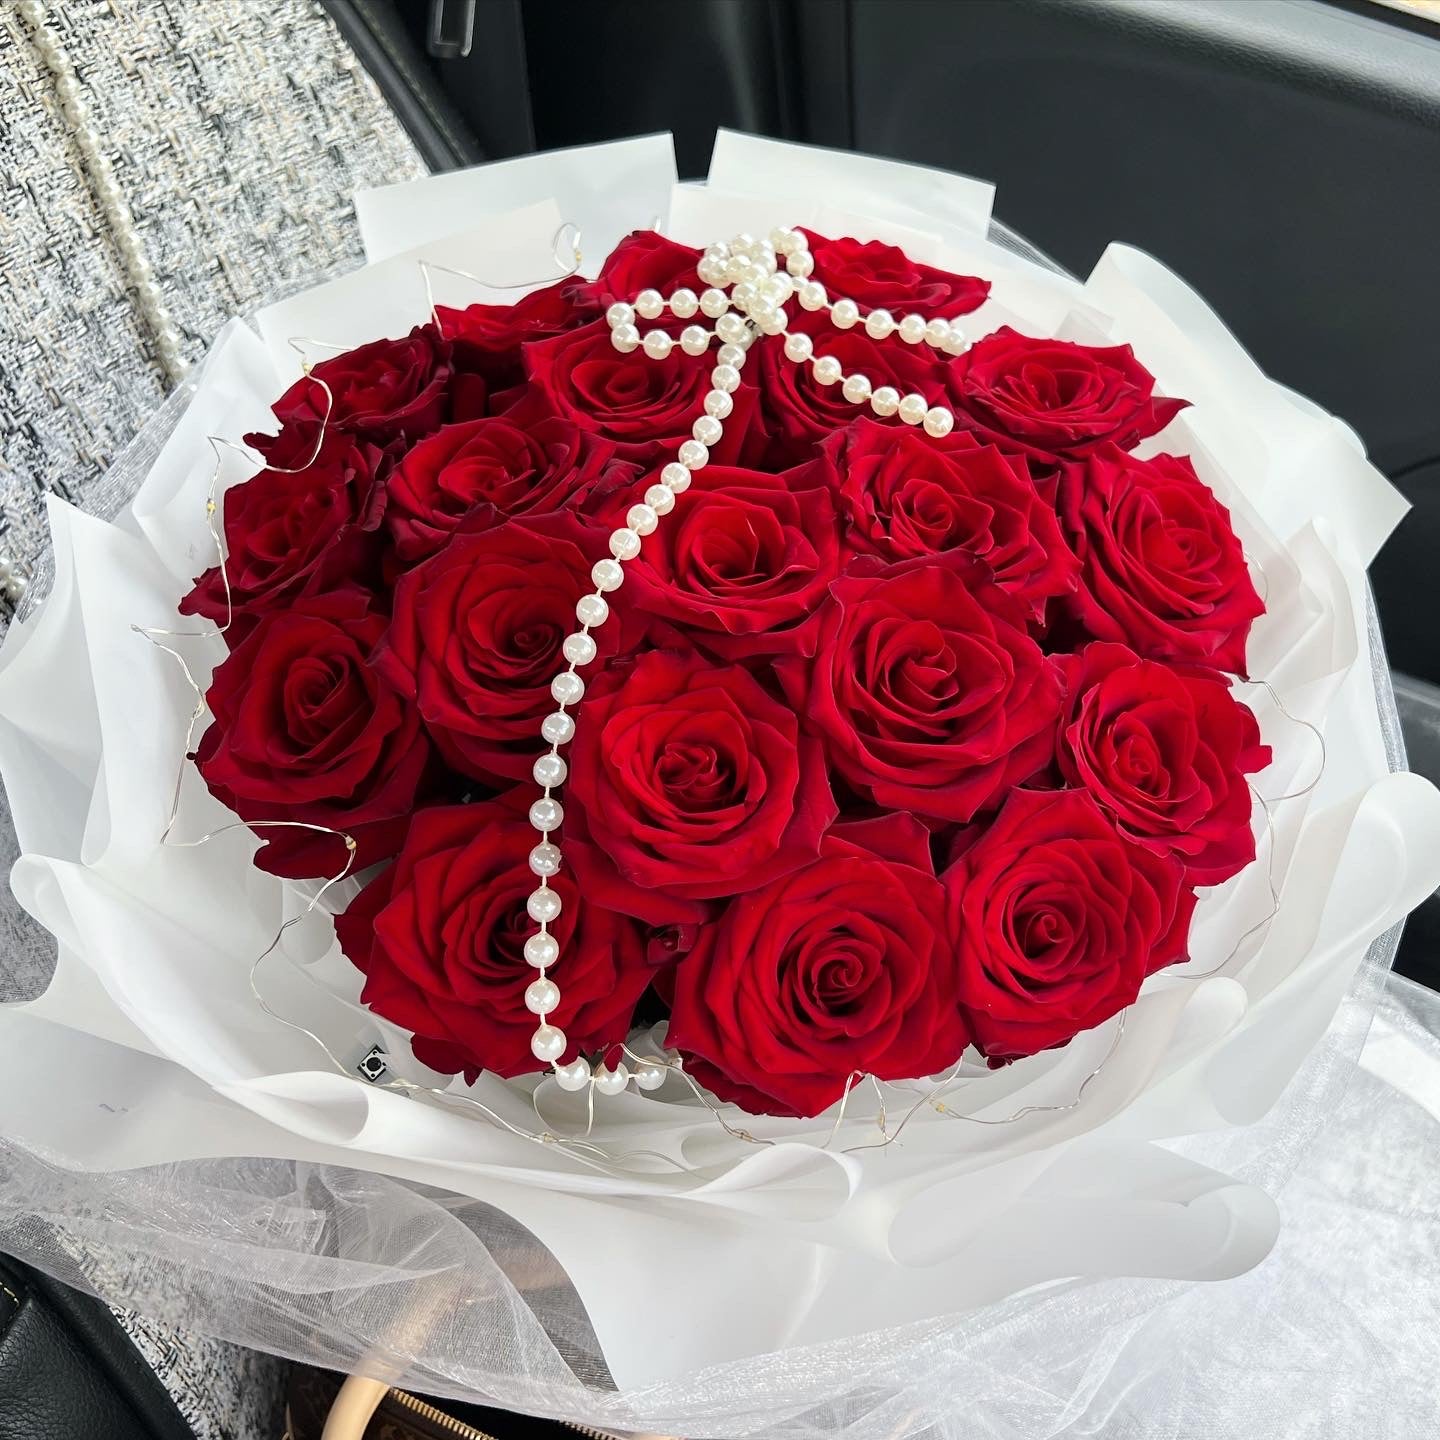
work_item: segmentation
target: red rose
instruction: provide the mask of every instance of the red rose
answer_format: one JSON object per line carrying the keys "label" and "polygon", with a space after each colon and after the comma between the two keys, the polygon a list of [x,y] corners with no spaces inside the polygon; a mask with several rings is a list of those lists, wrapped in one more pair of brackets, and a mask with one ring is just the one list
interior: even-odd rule
{"label": "red rose", "polygon": [[890,309],[897,321],[907,314],[919,311],[927,319],[950,319],[977,309],[988,297],[991,282],[976,277],[953,274],[912,260],[900,248],[880,241],[860,242],[852,238],[829,239],[804,229],[814,261],[813,278],[823,283],[832,301],[845,297],[855,301],[863,314],[874,308]]}
{"label": "red rose", "polygon": [[667,300],[678,288],[688,288],[698,293],[707,287],[698,279],[697,270],[702,251],[673,241],[650,230],[632,232],[610,254],[595,281],[579,283],[570,282],[572,295],[577,301],[600,310],[618,302],[631,303],[642,290],[655,289]]}
{"label": "red rose", "polygon": [[[526,858],[536,839],[520,803],[506,800],[466,806],[423,809],[416,814],[396,862],[365,888],[335,923],[345,955],[367,976],[361,1000],[375,1012],[414,1033],[413,1051],[421,1062],[443,1072],[486,1070],[507,1077],[545,1069],[532,1055],[529,1042],[538,1022],[524,1004],[525,989],[537,975],[524,958],[524,940],[537,929],[526,913],[526,900],[535,883]],[[564,870],[547,882],[563,902],[561,915],[548,927],[561,946],[554,974],[563,998],[549,1020],[564,1030],[569,1042],[564,1058],[625,1040],[635,1005],[654,973],[644,962],[640,932],[632,922],[587,904]]]}
{"label": "red rose", "polygon": [[706,900],[743,893],[815,858],[822,833],[837,813],[818,744],[800,735],[795,712],[766,693],[756,679],[739,667],[722,668],[694,654],[652,650],[633,664],[596,676],[581,708],[572,751],[565,847],[588,894],[595,901],[656,924],[702,918]]}
{"label": "red rose", "polygon": [[[710,465],[695,473],[691,487],[677,500],[676,509],[646,541],[639,557],[627,565],[623,604],[653,618],[658,633],[672,637],[677,633],[725,659],[808,649],[812,615],[841,566],[839,523],[825,473],[814,464],[779,475]],[[622,495],[614,522],[621,525],[628,499]]]}
{"label": "red rose", "polygon": [[[393,623],[375,661],[415,702],[445,761],[462,773],[496,783],[527,777],[541,746],[539,723],[555,707],[549,686],[566,664],[561,648],[565,636],[577,628],[576,599],[594,589],[589,570],[602,550],[570,516],[549,516],[541,524],[524,517],[480,533],[462,535],[396,582]],[[602,661],[617,652],[624,629],[617,619],[594,634]]]}
{"label": "red rose", "polygon": [[[685,355],[677,343],[666,360],[650,360],[641,349],[624,355],[612,347],[610,326],[602,319],[574,331],[525,347],[525,359],[531,382],[553,412],[619,445],[626,458],[655,462],[673,460],[679,445],[691,437],[692,424],[704,413],[703,400],[711,388],[710,375],[716,364],[713,350],[701,356]],[[724,437],[711,456],[716,463],[732,463],[740,454],[755,411],[755,389],[744,384],[732,394],[733,411],[724,422]],[[682,322],[676,321],[661,327],[677,332]]]}
{"label": "red rose", "polygon": [[1228,511],[1198,477],[1189,458],[1163,455],[1141,461],[1111,446],[1061,471],[1057,502],[1061,524],[1081,564],[1080,586],[1071,604],[1084,631],[1095,638],[1125,642],[1146,658],[1207,664],[1243,675],[1246,641],[1251,624],[1265,609],[1250,577],[1241,545],[1232,527]]}
{"label": "red rose", "polygon": [[580,303],[569,277],[532,291],[513,304],[473,304],[463,309],[436,306],[439,330],[453,346],[457,418],[474,418],[483,413],[488,395],[520,384],[525,379],[521,346],[532,341],[548,338],[591,321],[597,313],[596,306]]}
{"label": "red rose", "polygon": [[1001,587],[1026,604],[1037,618],[1043,618],[1047,598],[1074,590],[1077,562],[1063,541],[1052,509],[1042,501],[1028,476],[1024,460],[958,431],[940,441],[909,427],[899,430],[862,418],[824,442],[823,450],[836,472],[835,484],[849,521],[848,545],[891,562],[960,551],[983,563]]}
{"label": "red rose", "polygon": [[614,447],[557,416],[532,418],[514,412],[444,427],[412,449],[389,477],[386,522],[400,560],[408,566],[436,552],[459,528],[477,529],[520,514],[543,514],[575,505],[606,475]]}
{"label": "red rose", "polygon": [[1262,744],[1255,715],[1232,695],[1227,678],[1215,671],[1182,670],[1140,659],[1125,646],[1096,642],[1069,662],[1068,695],[1057,756],[1065,779],[1088,790],[1123,835],[1158,854],[1175,856],[1185,866],[1190,884],[1215,885],[1231,877],[1255,859],[1251,792],[1245,777],[1269,764],[1270,749]]}
{"label": "red rose", "polygon": [[1135,1000],[1145,975],[1183,959],[1196,894],[1184,885],[1181,865],[1121,838],[1086,791],[1018,791],[1012,794],[992,824],[944,875],[952,935],[959,951],[959,995],[977,1047],[990,1058],[1024,1057],[1062,1043],[1109,1018]]}
{"label": "red rose", "polygon": [[955,1065],[969,1038],[956,1003],[958,980],[954,946],[946,934],[943,892],[934,877],[922,828],[907,817],[893,816],[878,825],[842,826],[826,838],[815,862],[732,902],[718,922],[703,927],[693,951],[678,964],[668,1040],[685,1054],[687,1071],[716,1095],[753,1113],[814,1116],[839,1100],[852,1076],[873,1075],[882,1080],[920,1079]]}
{"label": "red rose", "polygon": [[[824,385],[815,379],[812,363],[797,364],[786,358],[780,338],[768,338],[755,342],[748,360],[756,370],[767,446],[766,459],[772,467],[781,468],[812,458],[816,444],[856,419],[856,406],[844,398],[840,384]],[[927,346],[911,347],[897,340],[875,341],[859,328],[836,332],[809,314],[795,318],[790,328],[812,334],[816,357],[829,356],[840,361],[844,375],[863,374],[876,390],[888,384],[902,395],[920,393],[933,404],[944,400],[944,362]],[[879,423],[893,430],[904,426],[897,416]]]}
{"label": "red rose", "polygon": [[375,481],[382,453],[370,444],[337,430],[326,433],[318,457],[299,473],[285,473],[314,455],[314,435],[306,439],[294,431],[276,439],[271,461],[280,468],[263,470],[227,492],[223,500],[226,565],[208,569],[178,606],[182,614],[201,614],[221,625],[233,619],[227,638],[232,647],[244,637],[256,616],[285,607],[301,597],[349,583],[369,581],[379,549],[376,535],[384,509],[384,488]]}
{"label": "red rose", "polygon": [[[328,426],[356,433],[381,445],[400,436],[411,443],[437,429],[446,415],[448,388],[452,374],[448,348],[433,325],[415,327],[406,338],[379,340],[321,361],[286,391],[271,409],[284,426],[296,426],[313,436],[313,426],[328,417]],[[325,387],[330,391],[328,407]]]}
{"label": "red rose", "polygon": [[1061,698],[1060,674],[1025,631],[1023,609],[975,568],[927,561],[874,576],[855,574],[837,580],[819,617],[817,649],[812,663],[783,659],[776,665],[791,701],[823,739],[832,767],[861,795],[879,805],[942,821],[965,821],[1042,768],[1051,758]]}
{"label": "red rose", "polygon": [[970,425],[988,438],[1012,445],[1044,462],[1083,455],[1106,442],[1128,448],[1164,427],[1187,402],[1154,395],[1154,377],[1136,360],[1130,346],[1099,347],[1022,335],[1006,326],[977,341],[949,370],[959,423]]}
{"label": "red rose", "polygon": [[[303,824],[348,832],[356,841],[355,869],[393,855],[402,838],[431,754],[416,711],[369,663],[370,652],[385,630],[385,620],[367,610],[368,597],[355,589],[299,600],[288,610],[263,616],[250,634],[215,671],[205,699],[214,717],[197,750],[196,764],[212,793],[265,839],[256,863],[273,873],[295,878],[330,877],[344,867],[345,851],[338,838],[299,828]],[[257,824],[271,821],[299,822],[294,827]]]}

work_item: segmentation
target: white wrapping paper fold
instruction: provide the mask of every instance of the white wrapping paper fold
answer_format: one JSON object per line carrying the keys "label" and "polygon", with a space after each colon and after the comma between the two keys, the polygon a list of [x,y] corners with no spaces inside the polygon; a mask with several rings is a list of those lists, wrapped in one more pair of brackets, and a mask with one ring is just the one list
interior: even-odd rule
{"label": "white wrapping paper fold", "polygon": [[[1076,1277],[1217,1280],[1252,1268],[1276,1242],[1279,1211],[1236,1127],[1272,1115],[1340,1008],[1368,949],[1440,880],[1440,799],[1426,782],[1392,771],[1377,695],[1363,568],[1405,507],[1341,424],[1266,379],[1200,299],[1149,256],[1112,246],[1083,287],[986,240],[992,187],[903,166],[722,134],[708,189],[676,188],[667,139],[569,152],[370,192],[358,201],[372,265],[263,311],[259,330],[229,325],[195,379],[195,393],[122,519],[110,526],[53,500],[54,586],[37,615],[13,628],[0,658],[0,759],[23,853],[12,880],[23,907],[60,939],[56,979],[38,1001],[0,1008],[0,1037],[29,1083],[0,1092],[0,1134],[69,1168],[99,1172],[239,1155],[351,1168],[475,1197],[536,1235],[574,1285],[622,1396],[775,1352],[841,1346],[864,1332],[902,1333]],[[1190,966],[1153,977],[1124,1021],[1002,1071],[972,1075],[945,1102],[955,1116],[919,1109],[899,1144],[847,1155],[845,1145],[876,1139],[874,1098],[857,1091],[835,1145],[823,1148],[833,1122],[747,1121],[772,1149],[730,1141],[702,1108],[627,1094],[601,1105],[593,1140],[615,1152],[644,1148],[671,1157],[681,1168],[602,1169],[453,1109],[337,1075],[302,1031],[273,1022],[250,993],[250,966],[304,897],[248,865],[256,843],[239,831],[191,849],[159,846],[191,702],[176,666],[132,628],[175,625],[174,603],[209,559],[203,502],[215,460],[206,435],[238,440],[299,370],[291,337],[351,344],[428,319],[419,259],[505,282],[547,262],[557,215],[606,240],[653,221],[688,240],[758,224],[843,221],[860,238],[908,239],[936,260],[996,278],[983,323],[1132,345],[1166,390],[1195,401],[1152,445],[1186,452],[1231,510],[1271,605],[1251,642],[1251,670],[1274,688],[1249,694],[1277,760],[1258,782],[1273,804],[1274,919],[1241,940],[1271,909],[1267,859],[1201,901]],[[374,1042],[404,1058],[403,1037],[358,1007],[359,983],[318,914],[291,932],[256,977],[267,1003],[354,1064]],[[483,1077],[469,1093],[524,1130],[536,1128],[529,1087]],[[193,839],[230,818],[187,772],[177,834]],[[637,1324],[637,1288],[662,1275],[676,1324]],[[201,683],[221,652],[217,642],[182,642]],[[535,1403],[535,1373],[518,1365],[503,1400]],[[247,473],[241,460],[222,452],[221,487]],[[545,1094],[546,1120],[561,1123],[567,1097]],[[707,1433],[700,1405],[671,1423]],[[408,1078],[445,1083],[400,1057]]]}

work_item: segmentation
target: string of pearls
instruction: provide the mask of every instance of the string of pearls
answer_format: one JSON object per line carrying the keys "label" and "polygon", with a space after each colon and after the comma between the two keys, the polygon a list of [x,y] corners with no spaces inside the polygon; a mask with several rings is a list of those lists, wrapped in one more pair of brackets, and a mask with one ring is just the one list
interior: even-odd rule
{"label": "string of pearls", "polygon": [[71,127],[84,169],[119,252],[136,305],[151,332],[160,365],[171,382],[179,382],[187,366],[180,348],[183,339],[168,310],[128,203],[102,146],[100,133],[85,101],[78,73],[68,53],[49,26],[46,8],[40,0],[20,0],[17,10],[30,27],[35,51],[52,75],[64,117]]}
{"label": "string of pearls", "polygon": [[[895,416],[939,439],[954,429],[954,413],[917,393],[905,394],[858,373],[846,375],[838,358],[817,353],[810,334],[789,330],[786,306],[793,298],[809,313],[826,311],[833,327],[844,332],[860,323],[875,341],[895,335],[909,345],[925,344],[955,356],[969,344],[958,322],[907,314],[898,321],[885,309],[873,309],[862,320],[857,302],[843,296],[832,300],[812,275],[815,263],[802,232],[778,227],[762,240],[743,234],[708,247],[696,270],[706,289],[679,288],[667,299],[654,289],[643,290],[632,303],[613,303],[606,316],[614,349],[664,361],[677,345],[688,356],[705,355],[714,339],[720,341],[709,389],[689,438],[609,538],[610,555],[592,567],[595,590],[576,603],[579,628],[562,642],[567,668],[553,679],[550,691],[558,706],[540,725],[549,749],[534,762],[533,777],[544,793],[530,806],[529,821],[542,838],[529,854],[529,867],[539,882],[527,900],[527,912],[539,929],[524,943],[525,958],[540,973],[525,989],[525,1006],[539,1018],[530,1046],[537,1059],[553,1066],[555,1079],[563,1090],[620,1094],[633,1077],[623,1062],[593,1069],[585,1057],[559,1064],[569,1044],[565,1032],[550,1020],[561,1003],[561,990],[548,973],[559,957],[559,945],[550,928],[562,912],[561,898],[549,882],[562,866],[562,853],[553,836],[563,823],[564,809],[555,793],[569,773],[561,748],[573,738],[576,723],[570,711],[585,695],[580,668],[592,662],[598,650],[591,632],[606,622],[611,610],[606,596],[622,586],[625,564],[634,559],[722,438],[749,347],[758,335],[783,337],[784,355],[795,364],[809,364],[818,384],[840,386],[845,399],[882,417]],[[681,1059],[669,1052],[637,1063],[633,1076],[639,1090],[658,1090]],[[660,327],[641,333],[636,319],[657,320],[667,311],[681,321],[700,315],[714,324],[689,324],[675,337]]]}

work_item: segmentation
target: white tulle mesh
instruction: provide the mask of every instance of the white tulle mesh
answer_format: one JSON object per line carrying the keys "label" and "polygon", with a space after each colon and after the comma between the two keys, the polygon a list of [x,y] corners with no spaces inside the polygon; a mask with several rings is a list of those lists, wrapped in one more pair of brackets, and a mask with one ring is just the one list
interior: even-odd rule
{"label": "white tulle mesh", "polygon": [[[703,1435],[902,1437],[928,1430],[960,1440],[1065,1435],[1225,1437],[1264,1435],[1386,1440],[1433,1434],[1439,1417],[1428,1364],[1439,1313],[1440,1227],[1433,1200],[1434,1158],[1440,1147],[1440,998],[1391,978],[1359,1069],[1346,1073],[1370,1014],[1364,991],[1347,1000],[1331,1036],[1279,1111],[1247,1136],[1257,1152],[1245,1172],[1273,1183],[1285,1220],[1278,1249],[1250,1275],[1218,1285],[1129,1281],[1065,1287],[945,1322],[858,1337],[844,1344],[769,1355],[635,1394],[614,1393],[584,1317],[545,1253],[495,1210],[353,1171],[272,1161],[219,1162],[98,1176],[76,1175],[12,1145],[0,1146],[0,1244],[66,1279],[175,1323],[338,1369],[363,1368],[414,1388],[457,1397],[489,1396],[507,1405],[591,1423]],[[668,1293],[662,1276],[634,1276],[637,1323],[684,1324],[684,1296]],[[1388,943],[1366,963],[1365,990],[1383,982]],[[1336,1099],[1329,1122],[1313,1140],[1316,1099]]]}
{"label": "white tulle mesh", "polygon": [[[1219,1285],[1133,1280],[1051,1286],[965,1315],[747,1359],[638,1391],[617,1391],[577,1296],[550,1255],[509,1217],[484,1204],[372,1174],[281,1159],[203,1161],[116,1173],[82,1173],[12,1141],[0,1140],[0,1246],[68,1281],[177,1325],[339,1370],[361,1370],[433,1395],[471,1398],[600,1426],[702,1436],[774,1435],[804,1440],[898,1440],[927,1431],[954,1439],[1035,1440],[1049,1436],[1346,1436],[1348,1440],[1440,1433],[1426,1362],[1440,1312],[1440,1230],[1429,1185],[1440,1144],[1440,1000],[1388,976],[1399,930],[1374,943],[1325,1039],[1263,1122],[1172,1146],[1278,1198],[1285,1221],[1279,1247],[1251,1274]],[[5,946],[0,999],[17,1000],[42,988],[52,943],[6,896],[0,926]],[[636,1326],[685,1326],[687,1300],[660,1274],[629,1274]],[[183,395],[162,409],[110,475],[120,502],[141,479],[184,404]],[[1393,770],[1404,768],[1403,749],[1372,609],[1375,691]]]}

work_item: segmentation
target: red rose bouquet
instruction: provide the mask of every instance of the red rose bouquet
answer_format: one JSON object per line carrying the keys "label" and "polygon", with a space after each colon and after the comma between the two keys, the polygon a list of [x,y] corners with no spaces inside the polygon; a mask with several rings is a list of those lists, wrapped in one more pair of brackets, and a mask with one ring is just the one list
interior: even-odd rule
{"label": "red rose bouquet", "polygon": [[[1228,512],[1182,455],[1137,453],[1186,403],[1164,396],[1130,348],[1028,337],[1008,326],[970,342],[965,321],[987,298],[987,281],[914,264],[896,247],[781,228],[696,251],[645,231],[623,239],[590,284],[563,278],[511,307],[439,309],[431,325],[321,361],[275,405],[280,433],[251,443],[304,468],[264,469],[226,494],[223,562],[206,571],[180,609],[224,620],[232,654],[216,671],[197,766],[214,794],[244,819],[271,822],[259,863],[281,875],[317,878],[389,860],[337,922],[343,952],[365,973],[364,1003],[414,1034],[415,1055],[439,1071],[512,1075],[551,1068],[564,1090],[627,1085],[626,1041],[639,1022],[667,1018],[670,1055],[641,1057],[635,1083],[649,1089],[679,1062],[713,1095],[758,1114],[818,1115],[862,1077],[907,1081],[955,1070],[968,1044],[995,1063],[1063,1044],[1133,1003],[1147,974],[1185,960],[1198,887],[1225,882],[1256,857],[1249,778],[1269,763],[1254,715],[1233,690],[1261,603]],[[512,856],[510,869],[469,870],[475,852]]]}
{"label": "red rose bouquet", "polygon": [[[1283,1158],[1350,1073],[1331,1018],[1364,1012],[1377,939],[1436,881],[1440,802],[1389,750],[1362,569],[1400,509],[1340,424],[1262,377],[1200,301],[1153,261],[1117,246],[1082,287],[989,227],[989,187],[948,175],[722,136],[708,188],[676,186],[654,231],[642,141],[557,160],[555,203],[498,214],[484,170],[361,197],[372,263],[233,325],[133,457],[134,500],[114,526],[54,505],[55,585],[1,654],[0,756],[21,836],[16,892],[61,942],[51,990],[0,1019],[34,1083],[6,1121],[26,1151],[69,1173],[125,1171],[132,1210],[74,1180],[88,1231],[150,1236],[134,1285],[184,1297],[186,1319],[347,1368],[394,1356],[410,1384],[636,1430],[749,1434],[779,1404],[796,1417],[833,1402],[862,1440],[896,1427],[929,1343],[946,1348],[945,1402],[1019,1366],[1032,1395],[1064,1364],[1091,1373],[1107,1295],[1152,1308],[1145,1281],[1235,1276],[1273,1245]],[[583,221],[593,258],[536,282],[561,220]],[[656,1281],[677,1323],[655,1324]]]}

